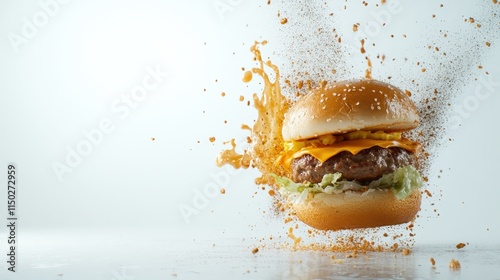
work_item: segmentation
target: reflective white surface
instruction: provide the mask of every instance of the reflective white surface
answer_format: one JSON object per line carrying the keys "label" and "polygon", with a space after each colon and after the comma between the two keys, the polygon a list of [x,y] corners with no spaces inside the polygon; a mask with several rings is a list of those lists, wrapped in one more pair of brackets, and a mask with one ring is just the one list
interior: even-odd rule
{"label": "reflective white surface", "polygon": [[[172,239],[136,231],[133,233],[106,233],[90,232],[69,234],[41,233],[23,238],[25,245],[20,252],[22,256],[16,277],[2,272],[2,279],[94,279],[98,280],[167,279],[478,279],[499,279],[499,246],[480,246],[468,245],[461,249],[456,249],[455,244],[419,245],[414,247],[409,255],[391,252],[375,253],[377,252],[359,253],[354,258],[348,253],[293,251],[282,249],[262,248],[255,254],[251,253],[255,243],[251,240],[223,238],[215,240],[191,239]],[[461,269],[450,269],[449,264],[452,259],[459,260]],[[431,257],[435,260],[435,266],[430,262]],[[4,263],[0,267],[4,272]]]}

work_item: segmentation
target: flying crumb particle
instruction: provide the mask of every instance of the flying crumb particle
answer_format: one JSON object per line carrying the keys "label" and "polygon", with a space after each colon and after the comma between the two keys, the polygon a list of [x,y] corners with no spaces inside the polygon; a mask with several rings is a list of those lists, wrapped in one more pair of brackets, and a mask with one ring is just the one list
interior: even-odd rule
{"label": "flying crumb particle", "polygon": [[335,259],[335,256],[333,255],[332,254],[330,258],[333,260]]}
{"label": "flying crumb particle", "polygon": [[268,194],[271,196],[274,196],[276,194],[274,190],[270,189],[272,190],[269,190]]}
{"label": "flying crumb particle", "polygon": [[489,42],[485,42],[485,45],[488,47],[492,46],[491,45],[491,43]]}
{"label": "flying crumb particle", "polygon": [[431,256],[430,261],[433,267],[436,263],[434,259],[434,257],[433,259]]}
{"label": "flying crumb particle", "polygon": [[411,252],[411,250],[406,248],[402,250],[404,251],[401,253],[405,256],[410,254]]}
{"label": "flying crumb particle", "polygon": [[227,94],[225,92],[221,92],[221,96],[223,97]]}
{"label": "flying crumb particle", "polygon": [[432,197],[432,195],[430,191],[428,190],[423,191],[425,192],[428,197]]}
{"label": "flying crumb particle", "polygon": [[225,194],[226,192],[227,191],[223,188],[221,188],[220,191],[221,194]]}
{"label": "flying crumb particle", "polygon": [[386,0],[381,0],[381,4],[385,4],[386,2]]}
{"label": "flying crumb particle", "polygon": [[405,90],[405,92],[410,98],[412,94],[411,93],[409,90]]}
{"label": "flying crumb particle", "polygon": [[426,68],[422,68],[421,71],[422,72],[426,72]]}
{"label": "flying crumb particle", "polygon": [[353,25],[353,32],[357,32],[358,30],[358,28],[360,24],[358,23],[354,24]]}
{"label": "flying crumb particle", "polygon": [[460,262],[458,260],[452,259],[451,259],[449,264],[449,268],[453,270],[457,270],[461,268]]}
{"label": "flying crumb particle", "polygon": [[259,249],[258,248],[254,248],[252,251],[253,254],[255,254],[259,252]]}
{"label": "flying crumb particle", "polygon": [[470,16],[469,21],[470,23],[474,23],[475,21],[475,19],[471,17]]}
{"label": "flying crumb particle", "polygon": [[458,243],[456,246],[457,249],[461,249],[465,247],[467,245],[463,243]]}
{"label": "flying crumb particle", "polygon": [[346,255],[346,258],[357,258],[357,253],[355,250],[353,253]]}
{"label": "flying crumb particle", "polygon": [[289,21],[288,20],[287,18],[282,18],[280,21],[280,23],[284,25],[285,24]]}
{"label": "flying crumb particle", "polygon": [[149,138],[152,140],[150,141],[155,141],[157,139],[154,137]]}
{"label": "flying crumb particle", "polygon": [[239,100],[240,102],[244,101],[244,96],[242,95],[240,95]]}
{"label": "flying crumb particle", "polygon": [[210,137],[209,140],[211,143],[215,142],[216,140],[216,138],[214,137]]}

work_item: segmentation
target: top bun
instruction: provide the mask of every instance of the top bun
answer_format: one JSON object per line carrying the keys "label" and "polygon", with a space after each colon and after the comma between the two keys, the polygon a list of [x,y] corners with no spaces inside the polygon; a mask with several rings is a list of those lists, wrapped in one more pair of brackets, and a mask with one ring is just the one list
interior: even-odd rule
{"label": "top bun", "polygon": [[282,133],[284,140],[301,140],[328,134],[337,134],[360,130],[402,131],[415,128],[418,124],[419,118],[417,109],[406,93],[391,85],[380,81],[372,80],[355,80],[331,84],[316,89],[299,100],[289,109],[285,116]]}

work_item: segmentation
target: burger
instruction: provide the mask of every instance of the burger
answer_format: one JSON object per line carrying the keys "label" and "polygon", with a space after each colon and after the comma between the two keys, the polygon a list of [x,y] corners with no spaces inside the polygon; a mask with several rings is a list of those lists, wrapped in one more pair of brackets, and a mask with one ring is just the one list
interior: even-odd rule
{"label": "burger", "polygon": [[282,130],[284,150],[277,162],[283,166],[287,177],[273,175],[282,192],[291,200],[294,212],[301,221],[310,226],[322,230],[335,230],[376,227],[406,223],[413,220],[420,209],[422,178],[418,170],[418,154],[421,149],[420,144],[405,137],[406,133],[419,125],[418,111],[407,93],[389,84],[374,80],[356,80],[352,81],[328,84],[311,91],[292,105],[285,115]]}

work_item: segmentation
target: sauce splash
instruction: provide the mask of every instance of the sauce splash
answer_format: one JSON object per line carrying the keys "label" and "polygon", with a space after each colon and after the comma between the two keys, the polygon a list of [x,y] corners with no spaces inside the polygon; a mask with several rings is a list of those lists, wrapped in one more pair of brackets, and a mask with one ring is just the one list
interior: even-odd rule
{"label": "sauce splash", "polygon": [[[290,101],[282,94],[279,81],[280,77],[280,73],[278,67],[269,60],[264,62],[259,47],[267,44],[267,41],[255,42],[250,49],[254,56],[254,61],[258,62],[258,67],[252,68],[252,73],[261,77],[264,83],[264,87],[261,95],[253,94],[253,102],[258,114],[257,118],[251,130],[247,125],[241,129],[248,129],[251,133],[250,137],[252,146],[239,155],[235,150],[234,138],[231,142],[232,149],[222,151],[216,159],[216,163],[219,167],[226,164],[231,165],[236,168],[242,168],[255,167],[264,175],[256,179],[256,184],[266,184],[270,185],[275,181],[265,175],[273,172],[280,176],[286,175],[285,170],[278,164],[276,164],[276,160],[282,152],[284,142],[282,136],[282,129],[284,116],[290,105]],[[274,75],[274,81],[272,81],[265,68],[270,68]],[[247,77],[244,81],[250,81]],[[250,77],[249,73],[244,76]]]}

